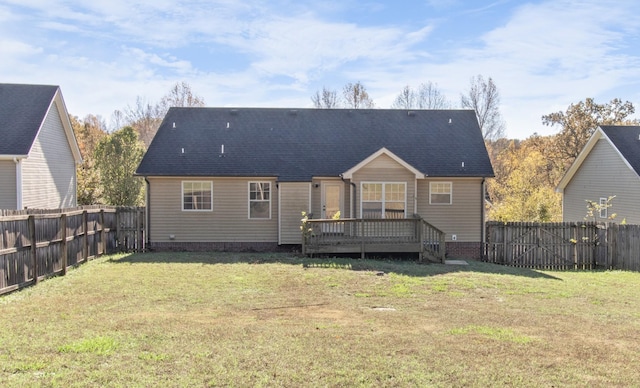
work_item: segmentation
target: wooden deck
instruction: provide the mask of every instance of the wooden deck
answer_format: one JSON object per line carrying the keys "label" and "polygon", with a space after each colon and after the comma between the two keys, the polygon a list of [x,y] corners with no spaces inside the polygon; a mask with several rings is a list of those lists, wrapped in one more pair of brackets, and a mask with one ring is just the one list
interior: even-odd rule
{"label": "wooden deck", "polygon": [[303,246],[303,253],[308,255],[321,254],[359,253],[363,259],[367,253],[402,253],[409,252],[418,253],[420,260],[424,258],[438,262],[443,262],[445,255],[445,234],[421,218],[413,218],[409,219],[350,219],[328,220],[306,220],[305,235]]}

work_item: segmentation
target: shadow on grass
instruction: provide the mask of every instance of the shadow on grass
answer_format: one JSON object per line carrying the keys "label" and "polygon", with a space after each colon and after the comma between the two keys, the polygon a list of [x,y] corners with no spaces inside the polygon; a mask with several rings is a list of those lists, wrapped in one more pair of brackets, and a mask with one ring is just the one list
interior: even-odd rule
{"label": "shadow on grass", "polygon": [[243,263],[253,265],[276,264],[286,264],[308,268],[329,268],[359,271],[369,271],[399,274],[409,276],[424,277],[455,273],[471,272],[493,274],[562,280],[558,278],[532,269],[510,267],[472,260],[466,260],[469,265],[452,265],[431,263],[394,259],[361,259],[344,257],[316,258],[305,257],[294,253],[240,253],[218,252],[154,252],[152,253],[139,253],[111,259],[109,261],[114,263],[125,264],[155,263],[160,264],[191,264],[214,265]]}

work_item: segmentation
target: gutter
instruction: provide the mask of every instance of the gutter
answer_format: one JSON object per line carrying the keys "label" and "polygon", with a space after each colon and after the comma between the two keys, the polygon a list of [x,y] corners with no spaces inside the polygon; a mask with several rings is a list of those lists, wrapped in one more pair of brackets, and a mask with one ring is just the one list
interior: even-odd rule
{"label": "gutter", "polygon": [[150,206],[151,202],[150,189],[150,183],[147,178],[147,176],[143,176],[146,183],[146,195],[145,218],[145,229],[146,234],[145,238],[146,244],[145,242],[146,247],[149,247],[151,243],[150,240],[150,228],[151,230],[150,221]]}
{"label": "gutter", "polygon": [[6,155],[0,155],[0,160],[10,160],[15,162],[13,163],[17,163],[18,160],[25,159],[29,156],[27,155],[10,155],[4,154]]}
{"label": "gutter", "polygon": [[22,167],[22,162],[23,158],[16,157],[15,155],[12,159],[15,165],[16,194],[16,201],[15,205],[17,210],[21,210],[23,207],[23,190]]}

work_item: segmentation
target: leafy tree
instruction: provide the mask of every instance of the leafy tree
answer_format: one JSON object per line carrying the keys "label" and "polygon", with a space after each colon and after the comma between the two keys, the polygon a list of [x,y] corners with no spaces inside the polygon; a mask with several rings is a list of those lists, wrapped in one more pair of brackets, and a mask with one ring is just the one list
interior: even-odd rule
{"label": "leafy tree", "polygon": [[317,91],[311,98],[315,108],[326,109],[339,108],[339,102],[337,92],[333,90],[323,87],[322,91]]}
{"label": "leafy tree", "polygon": [[364,85],[360,82],[354,83],[349,83],[344,86],[343,91],[343,97],[346,108],[359,109],[368,109],[373,108],[375,104],[368,94]]}
{"label": "leafy tree", "polygon": [[77,167],[77,200],[79,205],[87,205],[100,203],[102,191],[100,184],[98,172],[95,167],[94,151],[99,141],[107,135],[106,125],[101,117],[92,115],[87,115],[82,121],[73,116],[70,117],[73,130],[80,150],[83,158],[83,163]]}
{"label": "leafy tree", "polygon": [[391,107],[395,109],[449,109],[451,106],[440,90],[438,89],[437,85],[431,82],[420,84],[417,91],[413,89],[409,86],[405,86],[401,92],[396,98]]}
{"label": "leafy tree", "polygon": [[542,123],[548,126],[560,125],[561,131],[556,135],[554,153],[563,166],[563,171],[570,166],[582,150],[590,137],[600,125],[632,124],[637,122],[626,119],[636,111],[633,105],[630,101],[623,102],[616,98],[605,104],[598,104],[590,97],[578,103],[570,105],[565,112],[560,111],[542,116]]}
{"label": "leafy tree", "polygon": [[143,180],[133,175],[144,154],[144,146],[138,139],[135,129],[129,126],[116,131],[100,140],[97,145],[95,151],[96,164],[105,202],[110,205],[129,206],[136,206],[142,204],[143,200],[142,194]]}
{"label": "leafy tree", "polygon": [[499,110],[500,100],[500,96],[497,87],[490,76],[486,82],[482,75],[477,75],[471,79],[469,92],[461,95],[461,104],[462,108],[474,109],[478,118],[478,122],[483,134],[484,140],[495,140],[504,136],[505,129],[505,125]]}

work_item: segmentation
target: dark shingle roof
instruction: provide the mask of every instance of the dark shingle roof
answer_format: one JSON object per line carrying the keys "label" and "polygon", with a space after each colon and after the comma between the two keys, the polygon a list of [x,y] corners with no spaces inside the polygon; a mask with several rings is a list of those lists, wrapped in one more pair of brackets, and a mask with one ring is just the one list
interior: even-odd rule
{"label": "dark shingle roof", "polygon": [[640,126],[600,126],[602,130],[632,167],[639,176],[640,174]]}
{"label": "dark shingle roof", "polygon": [[381,110],[244,108],[170,108],[136,173],[145,176],[276,176],[282,181],[309,181],[312,176],[338,176],[380,149],[384,147],[420,171],[430,176],[455,177],[488,177],[494,175],[474,111],[469,110]]}
{"label": "dark shingle roof", "polygon": [[0,84],[0,155],[27,155],[33,143],[57,90],[59,86],[39,85],[7,84]]}

